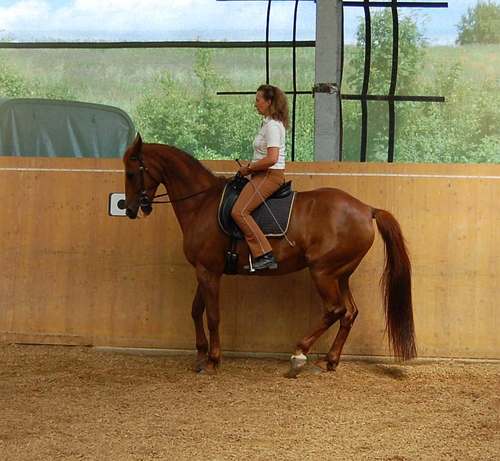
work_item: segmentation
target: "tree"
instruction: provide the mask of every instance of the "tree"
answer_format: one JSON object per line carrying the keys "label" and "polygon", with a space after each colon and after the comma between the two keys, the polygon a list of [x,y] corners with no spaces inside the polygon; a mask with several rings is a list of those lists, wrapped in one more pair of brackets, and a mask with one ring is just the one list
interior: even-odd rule
{"label": "tree", "polygon": [[250,155],[254,131],[259,122],[257,114],[252,111],[248,100],[220,98],[216,93],[219,88],[228,88],[229,82],[216,71],[212,59],[213,51],[199,48],[195,52],[193,68],[193,74],[180,79],[168,73],[159,76],[156,87],[145,96],[135,109],[134,118],[138,127],[148,141],[174,145],[193,154],[199,158],[211,159],[224,158],[246,158]]}
{"label": "tree", "polygon": [[459,32],[456,44],[463,45],[475,43],[488,44],[500,44],[500,4],[492,0],[485,1],[479,1],[475,6],[468,9],[467,14],[463,15],[460,22],[457,27]]}
{"label": "tree", "polygon": [[[387,93],[390,83],[392,64],[392,47],[393,43],[392,14],[388,8],[372,14],[371,29],[371,39],[372,50],[370,74],[370,94],[382,94]],[[416,23],[411,17],[399,17],[399,41],[398,90],[400,94],[411,90],[418,72],[418,66],[422,58],[425,40]],[[358,27],[356,37],[356,48],[351,62],[354,73],[350,78],[354,86],[361,90],[363,78],[365,42],[365,24],[362,20]]]}
{"label": "tree", "polygon": [[[393,43],[392,14],[388,8],[372,14],[371,29],[371,41],[372,49],[370,70],[369,93],[374,95],[378,94],[383,95],[388,93],[390,86],[392,66],[392,49]],[[424,51],[425,41],[423,35],[419,30],[416,22],[410,16],[399,17],[399,29],[398,72],[396,94],[413,94],[416,87]],[[369,126],[367,154],[369,160],[385,160],[387,156],[387,132],[388,114],[387,105],[380,102],[370,102],[368,106],[369,116]],[[357,30],[357,43],[350,60],[349,72],[346,76],[347,84],[356,92],[360,92],[362,87],[365,52],[365,22],[361,21]],[[359,106],[346,106],[344,113],[344,139],[348,140],[359,139],[361,127]],[[345,142],[344,147],[344,158],[351,160],[359,160],[359,150],[357,142]],[[397,130],[401,129],[402,121],[409,119],[407,112],[412,106],[399,104],[397,108],[398,117]]]}

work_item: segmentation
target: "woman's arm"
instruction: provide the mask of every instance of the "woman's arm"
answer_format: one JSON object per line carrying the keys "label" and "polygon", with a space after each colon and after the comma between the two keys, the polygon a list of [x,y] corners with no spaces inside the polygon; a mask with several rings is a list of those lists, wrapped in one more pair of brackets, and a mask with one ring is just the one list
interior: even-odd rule
{"label": "woman's arm", "polygon": [[278,160],[279,156],[279,147],[267,147],[267,156],[255,162],[250,163],[249,167],[251,172],[258,171],[264,171],[271,167],[271,166],[275,165]]}
{"label": "woman's arm", "polygon": [[279,147],[267,147],[267,156],[255,162],[249,163],[248,165],[240,167],[239,172],[243,177],[251,173],[259,171],[264,171],[268,169],[272,166],[278,161],[279,157]]}

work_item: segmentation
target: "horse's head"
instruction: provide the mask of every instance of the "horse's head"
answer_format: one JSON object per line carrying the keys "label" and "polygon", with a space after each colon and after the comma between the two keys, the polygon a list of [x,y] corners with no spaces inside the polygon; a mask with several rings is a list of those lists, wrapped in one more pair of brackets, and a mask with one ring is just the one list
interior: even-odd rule
{"label": "horse's head", "polygon": [[138,133],[135,139],[125,152],[123,160],[125,168],[126,213],[129,218],[136,219],[140,207],[144,215],[149,215],[152,211],[152,205],[156,190],[161,182],[156,179],[157,175],[150,169],[154,167],[151,159],[145,158],[141,136]]}

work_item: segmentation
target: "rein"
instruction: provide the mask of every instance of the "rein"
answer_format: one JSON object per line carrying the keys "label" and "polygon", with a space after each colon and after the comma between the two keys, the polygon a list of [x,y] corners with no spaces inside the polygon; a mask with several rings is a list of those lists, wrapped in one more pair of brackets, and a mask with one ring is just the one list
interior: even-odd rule
{"label": "rein", "polygon": [[154,196],[152,201],[150,201],[151,204],[155,204],[172,203],[182,201],[188,199],[206,192],[213,188],[213,186],[212,186],[208,188],[197,192],[182,198],[175,199],[171,199],[164,201],[155,201],[154,199],[161,197],[168,196],[168,193],[161,194],[157,195]]}

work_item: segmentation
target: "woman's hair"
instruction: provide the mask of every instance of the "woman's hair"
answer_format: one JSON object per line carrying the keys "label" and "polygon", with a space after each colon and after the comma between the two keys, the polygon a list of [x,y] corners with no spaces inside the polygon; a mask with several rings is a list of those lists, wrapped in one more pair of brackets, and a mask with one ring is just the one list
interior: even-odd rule
{"label": "woman's hair", "polygon": [[261,92],[263,96],[266,101],[271,101],[271,104],[269,108],[269,115],[272,119],[281,121],[286,129],[289,127],[289,116],[288,103],[287,98],[284,92],[279,88],[275,86],[266,84],[258,87],[257,92]]}

